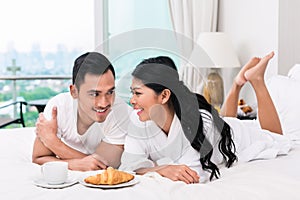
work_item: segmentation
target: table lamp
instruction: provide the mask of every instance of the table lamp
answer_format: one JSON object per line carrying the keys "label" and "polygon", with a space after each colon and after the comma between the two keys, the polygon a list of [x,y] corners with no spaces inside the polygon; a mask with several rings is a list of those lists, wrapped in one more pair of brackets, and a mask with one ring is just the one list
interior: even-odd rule
{"label": "table lamp", "polygon": [[205,65],[196,67],[203,67],[210,68],[210,71],[207,76],[204,85],[203,91],[203,95],[210,104],[212,104],[219,112],[224,100],[224,87],[223,80],[219,73],[220,68],[231,68],[240,67],[240,63],[234,50],[234,47],[226,33],[222,32],[202,32],[198,38],[197,43],[204,51],[207,55],[211,61],[212,65],[210,66]]}

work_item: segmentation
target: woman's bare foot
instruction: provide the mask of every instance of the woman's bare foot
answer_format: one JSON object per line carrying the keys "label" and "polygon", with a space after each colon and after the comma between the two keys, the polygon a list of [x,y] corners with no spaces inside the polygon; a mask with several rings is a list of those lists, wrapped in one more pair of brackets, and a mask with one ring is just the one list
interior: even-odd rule
{"label": "woman's bare foot", "polygon": [[260,59],[261,58],[255,57],[254,57],[248,61],[249,62],[245,64],[238,74],[235,79],[236,84],[240,86],[243,86],[247,81],[246,77],[245,76],[245,72],[249,69],[255,66],[259,63]]}
{"label": "woman's bare foot", "polygon": [[273,58],[274,54],[274,52],[272,52],[265,56],[266,57],[261,58],[257,65],[245,71],[244,75],[245,79],[252,83],[252,82],[262,80],[264,80],[264,76],[267,65],[270,59]]}

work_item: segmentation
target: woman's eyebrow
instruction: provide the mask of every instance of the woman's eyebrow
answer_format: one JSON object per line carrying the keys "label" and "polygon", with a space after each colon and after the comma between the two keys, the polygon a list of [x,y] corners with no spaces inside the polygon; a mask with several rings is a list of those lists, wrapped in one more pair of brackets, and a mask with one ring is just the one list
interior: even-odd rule
{"label": "woman's eyebrow", "polygon": [[130,87],[130,90],[142,89],[141,88],[140,86],[133,86],[135,87]]}

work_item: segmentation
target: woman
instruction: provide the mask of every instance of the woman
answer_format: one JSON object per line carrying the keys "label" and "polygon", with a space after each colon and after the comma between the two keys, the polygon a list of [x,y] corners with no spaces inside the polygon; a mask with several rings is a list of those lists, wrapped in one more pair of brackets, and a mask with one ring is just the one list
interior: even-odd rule
{"label": "woman", "polygon": [[[221,114],[228,117],[221,118],[217,112],[201,95],[192,93],[180,80],[174,62],[168,57],[159,57],[147,59],[140,63],[132,73],[133,77],[131,88],[133,95],[130,101],[136,111],[132,118],[132,125],[129,129],[125,144],[125,150],[123,154],[120,169],[134,171],[138,174],[143,174],[154,171],[167,178],[191,183],[204,182],[208,179],[218,178],[220,174],[218,165],[223,164],[229,168],[238,158],[242,161],[248,161],[252,159],[269,158],[288,151],[289,147],[288,142],[281,136],[282,132],[280,122],[264,81],[264,73],[269,60],[273,57],[274,52],[261,59],[253,58],[245,65],[237,76],[222,110]],[[239,91],[248,80],[252,84],[257,96],[259,120],[261,128],[253,123],[249,127],[249,122],[238,120],[232,116],[236,116]],[[268,153],[271,148],[272,154]]]}

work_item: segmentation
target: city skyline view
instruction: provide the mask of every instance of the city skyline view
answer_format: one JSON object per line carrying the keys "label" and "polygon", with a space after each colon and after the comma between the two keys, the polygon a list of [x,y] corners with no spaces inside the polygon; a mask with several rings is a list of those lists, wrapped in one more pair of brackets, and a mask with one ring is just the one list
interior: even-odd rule
{"label": "city skyline view", "polygon": [[[15,73],[17,75],[24,76],[28,75],[32,76],[45,75],[71,75],[74,61],[78,56],[86,52],[95,50],[95,15],[94,0],[76,0],[78,1],[66,0],[62,1],[56,0],[47,0],[43,1],[35,0],[12,0],[10,1],[0,1],[0,23],[4,31],[1,33],[0,48],[0,76],[8,76],[13,75],[12,71],[6,69],[14,64],[21,69]],[[169,16],[168,5],[167,1],[154,0],[155,3],[145,0],[131,0],[121,1],[125,4],[120,7],[120,0],[110,0],[108,7],[107,21],[108,25],[108,40],[127,31],[152,27],[158,29],[166,28],[171,29],[172,25]],[[130,93],[128,84],[130,80],[127,76],[132,69],[143,59],[162,54],[156,49],[144,49],[140,48],[136,50],[128,52],[116,59],[111,59],[116,71],[116,80],[117,88],[121,88],[127,99]],[[44,81],[19,81],[17,83],[18,88],[24,91],[32,91],[34,87],[43,86],[47,86],[57,92],[59,88],[56,84]],[[5,95],[12,92],[12,81],[6,80],[0,80],[0,91]],[[111,46],[107,55],[114,57],[120,54],[118,45],[116,46]],[[126,79],[120,82],[126,82],[126,84],[117,84],[121,78]],[[2,98],[2,100],[7,100],[9,95]],[[152,15],[154,8],[158,13]],[[158,8],[154,5],[160,5]]]}
{"label": "city skyline view", "polygon": [[93,9],[94,0],[76,0],[78,1],[66,0],[62,1],[58,0],[47,0],[43,1],[35,0],[28,0],[24,1],[20,0],[12,0],[8,1],[0,1],[0,21],[2,32],[1,31],[0,49],[0,53],[4,53],[11,48],[15,48],[18,52],[27,52],[31,51],[33,45],[38,44],[43,52],[55,52],[57,49],[57,45],[65,45],[68,50],[77,49],[89,49],[94,48],[94,7]]}
{"label": "city skyline view", "polygon": [[84,52],[94,50],[94,0],[76,0],[78,1],[66,0],[62,1],[56,0],[47,0],[43,1],[35,0],[13,0],[9,1],[0,1],[0,22],[2,30],[0,44],[0,75],[11,75],[12,73],[7,71],[7,67],[12,65],[13,58],[17,66],[21,67],[21,71],[18,71],[17,74],[28,75],[41,75],[45,74],[54,75],[60,75],[71,74],[72,65],[75,58]]}
{"label": "city skyline view", "polygon": [[10,75],[14,74],[6,69],[11,66],[12,66],[14,61],[17,67],[20,67],[20,71],[15,72],[18,75],[71,75],[73,63],[75,58],[82,54],[82,51],[74,49],[69,52],[65,46],[66,45],[58,45],[56,52],[43,52],[38,44],[32,45],[32,50],[28,52],[19,52],[13,48],[6,52],[0,54],[0,75]]}

